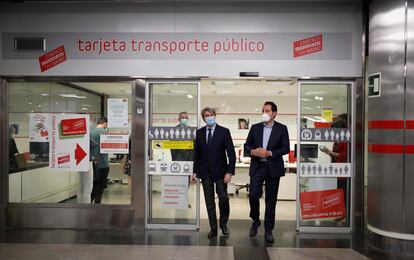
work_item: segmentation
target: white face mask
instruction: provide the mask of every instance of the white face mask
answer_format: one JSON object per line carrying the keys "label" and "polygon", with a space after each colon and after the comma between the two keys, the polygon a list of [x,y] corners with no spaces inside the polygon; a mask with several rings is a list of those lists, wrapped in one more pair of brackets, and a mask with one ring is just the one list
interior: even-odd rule
{"label": "white face mask", "polygon": [[271,120],[271,116],[269,114],[265,113],[264,114],[263,112],[262,117],[263,122],[267,122]]}

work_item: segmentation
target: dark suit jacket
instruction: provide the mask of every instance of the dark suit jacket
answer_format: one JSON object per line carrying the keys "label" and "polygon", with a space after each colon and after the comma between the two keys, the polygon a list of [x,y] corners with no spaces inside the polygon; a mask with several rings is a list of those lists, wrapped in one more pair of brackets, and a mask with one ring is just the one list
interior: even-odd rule
{"label": "dark suit jacket", "polygon": [[[275,121],[274,123],[267,147],[263,147],[272,152],[272,156],[267,158],[267,162],[271,176],[274,177],[280,177],[285,175],[284,162],[282,156],[289,153],[290,149],[289,138],[288,131],[286,126]],[[245,148],[250,155],[251,150],[257,148],[262,147],[263,143],[263,131],[264,127],[263,123],[253,124],[250,130],[246,141]],[[251,156],[250,175],[254,174],[258,168],[261,158],[255,156]]]}
{"label": "dark suit jacket", "polygon": [[194,173],[196,173],[198,178],[202,179],[210,175],[215,180],[223,179],[226,173],[230,173],[234,175],[235,171],[236,157],[233,143],[229,129],[216,125],[210,145],[207,145],[206,136],[206,127],[197,130],[194,153]]}

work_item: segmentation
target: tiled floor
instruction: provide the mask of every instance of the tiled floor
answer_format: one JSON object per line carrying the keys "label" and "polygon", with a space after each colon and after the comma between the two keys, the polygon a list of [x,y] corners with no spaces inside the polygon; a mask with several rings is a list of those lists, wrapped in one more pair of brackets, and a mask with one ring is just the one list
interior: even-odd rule
{"label": "tiled floor", "polygon": [[[234,259],[234,248],[229,246],[159,246],[137,245],[72,245],[62,244],[58,245],[52,244],[0,244],[0,259],[16,260],[25,259],[35,260],[39,259],[51,260],[55,259],[98,260],[114,259],[119,260],[130,259],[141,260],[139,259],[152,260],[162,259],[171,260],[207,260],[218,259],[229,260]],[[351,249],[335,249],[283,248],[267,248],[269,258],[273,260],[286,259],[290,260],[303,259],[330,259],[334,260],[349,259],[349,260],[370,259],[362,255]]]}

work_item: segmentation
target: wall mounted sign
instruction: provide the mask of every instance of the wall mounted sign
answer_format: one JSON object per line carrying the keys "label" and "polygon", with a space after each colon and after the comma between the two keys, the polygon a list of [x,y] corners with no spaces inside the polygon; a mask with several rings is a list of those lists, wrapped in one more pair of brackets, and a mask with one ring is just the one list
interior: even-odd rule
{"label": "wall mounted sign", "polygon": [[149,161],[148,164],[148,174],[151,175],[192,175],[193,173],[193,162],[191,161]]}
{"label": "wall mounted sign", "polygon": [[381,73],[373,73],[375,74],[370,74],[368,77],[368,95],[370,98],[373,97],[380,97],[381,95]]}
{"label": "wall mounted sign", "polygon": [[325,164],[315,163],[300,163],[300,167],[299,171],[300,173],[300,177],[351,177],[352,168],[350,163],[329,163]]}
{"label": "wall mounted sign", "polygon": [[197,128],[195,127],[149,127],[148,132],[148,136],[149,140],[194,140],[196,135]]}
{"label": "wall mounted sign", "polygon": [[328,142],[351,142],[352,140],[351,130],[346,128],[301,128],[300,131],[300,135],[301,141],[307,141]]}

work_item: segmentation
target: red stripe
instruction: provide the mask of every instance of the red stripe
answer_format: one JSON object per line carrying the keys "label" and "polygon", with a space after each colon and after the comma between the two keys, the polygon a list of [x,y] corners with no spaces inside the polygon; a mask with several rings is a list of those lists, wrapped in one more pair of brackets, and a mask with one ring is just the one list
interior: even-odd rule
{"label": "red stripe", "polygon": [[368,147],[368,151],[371,153],[378,153],[397,154],[414,154],[414,145],[408,145],[404,146],[404,145],[384,144],[370,144]]}
{"label": "red stripe", "polygon": [[407,120],[406,123],[406,129],[414,129],[414,120]]}
{"label": "red stripe", "polygon": [[369,121],[368,124],[369,129],[404,129],[404,120],[372,120],[374,121]]}

